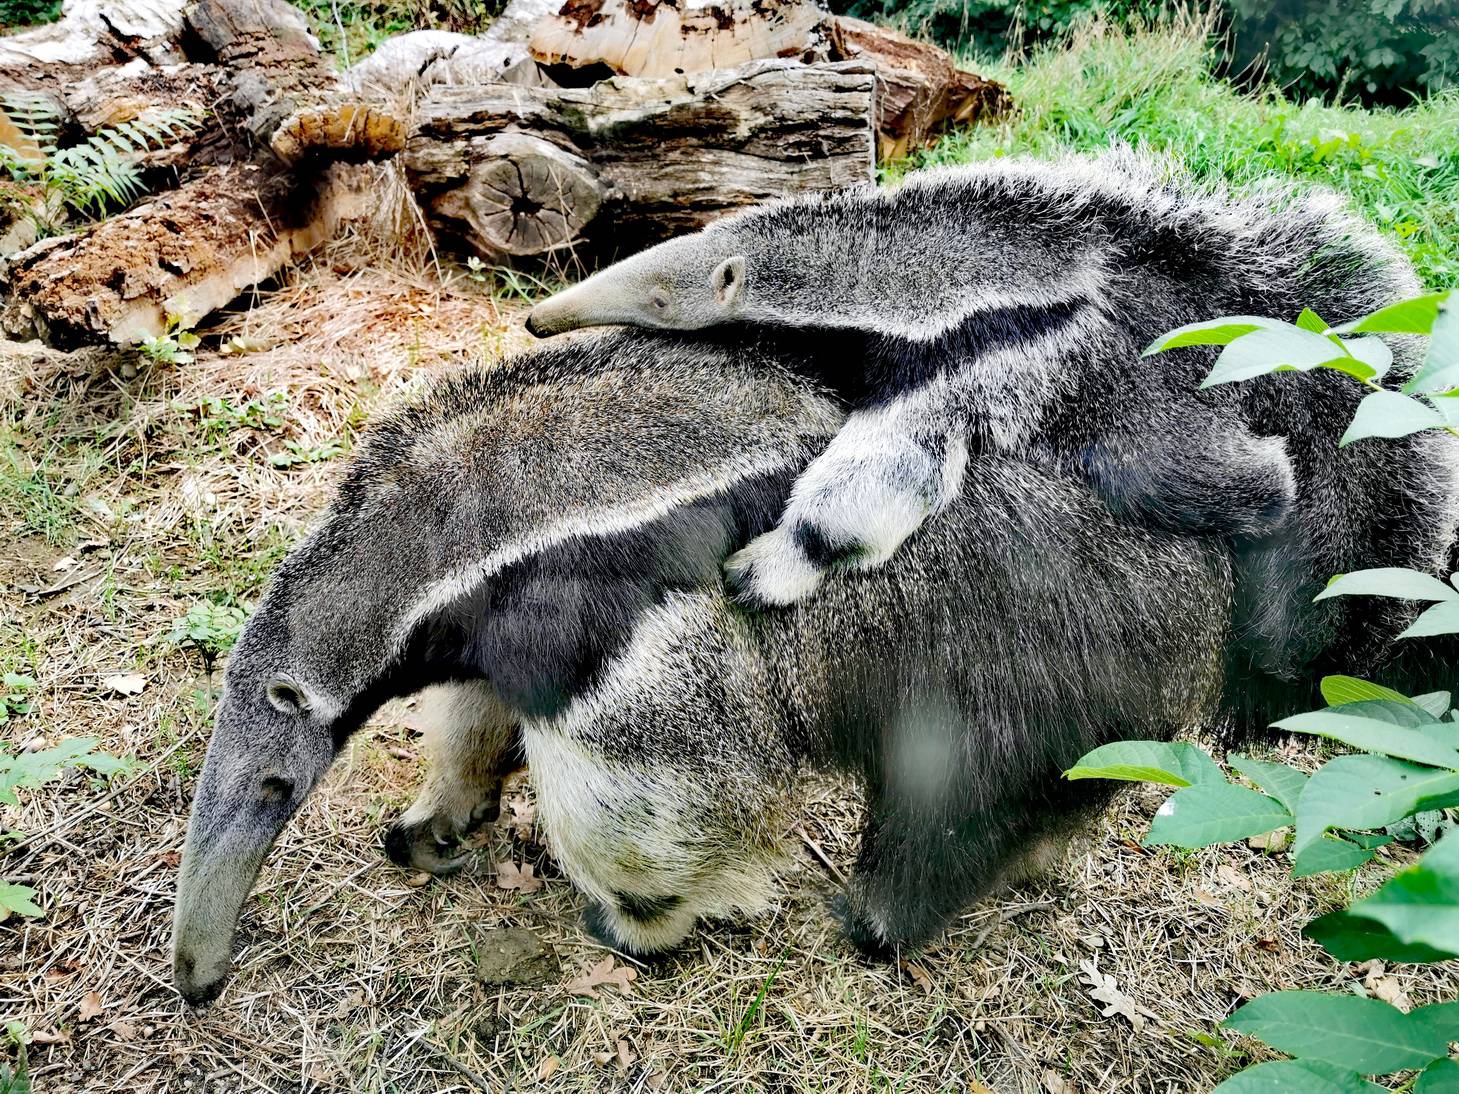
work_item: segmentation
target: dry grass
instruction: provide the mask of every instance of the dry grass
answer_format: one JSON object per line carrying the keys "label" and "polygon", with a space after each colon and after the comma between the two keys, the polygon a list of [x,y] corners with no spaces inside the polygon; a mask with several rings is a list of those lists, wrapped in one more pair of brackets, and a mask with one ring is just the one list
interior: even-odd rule
{"label": "dry grass", "polygon": [[[1284,862],[1241,847],[1187,855],[1138,847],[1158,795],[1132,794],[1046,882],[975,910],[947,937],[903,967],[867,966],[840,942],[822,905],[834,884],[805,846],[775,910],[756,923],[702,927],[682,954],[639,972],[627,995],[575,996],[565,985],[603,955],[576,927],[577,900],[528,823],[500,833],[467,876],[421,885],[387,863],[377,845],[383,822],[405,804],[419,775],[404,709],[389,708],[361,733],[276,848],[242,919],[236,975],[219,1004],[192,1013],[171,993],[165,946],[188,795],[209,734],[210,681],[196,653],[165,642],[171,623],[202,597],[243,605],[325,496],[339,459],[270,466],[272,453],[314,454],[351,436],[369,411],[420,373],[507,348],[512,309],[462,277],[444,287],[426,262],[388,273],[360,268],[340,249],[225,323],[223,338],[245,335],[269,348],[118,379],[114,359],[0,351],[3,621],[0,664],[37,676],[36,710],[0,729],[9,746],[88,733],[138,765],[108,788],[78,775],[31,794],[0,820],[31,838],[5,861],[5,875],[36,887],[47,918],[0,924],[0,1016],[28,1027],[36,1091],[456,1090],[811,1091],[1186,1091],[1207,1089],[1261,1050],[1214,1039],[1214,1025],[1243,999],[1273,988],[1347,988],[1364,971],[1334,963],[1298,935],[1299,924],[1375,879],[1291,881]],[[561,972],[535,987],[491,989],[476,978],[473,952],[484,930],[524,926],[557,950]],[[820,779],[807,784],[804,832],[840,870],[851,860],[856,816],[845,788]],[[1418,1004],[1453,996],[1453,966],[1397,970],[1390,981]],[[1139,1006],[1140,1030],[1094,1003],[1083,973],[1096,966]],[[495,886],[491,862],[533,862],[548,884],[527,896]],[[282,425],[248,424],[239,409],[282,390]],[[130,698],[108,692],[101,681],[119,671],[145,674],[147,689]]]}

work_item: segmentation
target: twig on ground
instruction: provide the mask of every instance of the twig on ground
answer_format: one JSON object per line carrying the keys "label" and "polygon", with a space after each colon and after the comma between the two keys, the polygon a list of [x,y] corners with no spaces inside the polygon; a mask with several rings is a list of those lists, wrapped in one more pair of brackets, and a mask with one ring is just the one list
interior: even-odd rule
{"label": "twig on ground", "polygon": [[794,829],[815,858],[838,884],[844,887],[848,884],[848,878],[827,855],[817,842],[806,832],[803,826],[797,824]]}

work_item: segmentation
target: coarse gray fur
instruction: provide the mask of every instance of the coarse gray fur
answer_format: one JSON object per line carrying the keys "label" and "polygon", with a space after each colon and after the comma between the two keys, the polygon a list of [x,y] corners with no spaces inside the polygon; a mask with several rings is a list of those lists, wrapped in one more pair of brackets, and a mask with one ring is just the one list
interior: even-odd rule
{"label": "coarse gray fur", "polygon": [[[778,525],[728,561],[733,585],[746,603],[782,605],[810,596],[832,567],[880,565],[959,492],[970,456],[1007,452],[1082,477],[1118,514],[1153,527],[1225,536],[1237,550],[1239,636],[1252,677],[1277,688],[1318,677],[1329,654],[1360,662],[1387,646],[1401,618],[1339,600],[1311,603],[1331,575],[1366,566],[1444,567],[1459,515],[1459,470],[1453,438],[1430,432],[1336,448],[1364,388],[1326,369],[1198,390],[1215,351],[1193,348],[1142,360],[1142,349],[1167,329],[1229,313],[1293,319],[1306,306],[1334,323],[1418,293],[1418,282],[1397,251],[1329,192],[1271,186],[1240,197],[1195,183],[1168,164],[1126,151],[1051,163],[1011,159],[913,174],[900,187],[795,198],[738,215],[620,262],[535,307],[527,325],[540,336],[587,325],[618,324],[692,332],[726,327],[759,330],[805,349],[813,373],[839,393],[852,410],[843,429],[798,481]],[[1397,383],[1416,363],[1412,341],[1394,338]],[[1249,719],[1267,716],[1257,701]]]}
{"label": "coarse gray fur", "polygon": [[419,800],[391,830],[386,845],[398,861],[442,873],[460,867],[462,837],[494,816],[502,772],[528,761],[546,834],[563,869],[588,898],[587,926],[611,945],[646,954],[676,945],[699,918],[753,910],[768,900],[797,772],[808,767],[853,771],[866,781],[866,817],[857,872],[839,906],[847,934],[865,948],[922,942],[1013,869],[1021,855],[1105,800],[1107,784],[1062,781],[1058,773],[1091,746],[1122,737],[1163,737],[1218,716],[1232,593],[1229,550],[1223,542],[1124,523],[1079,481],[1001,452],[976,455],[942,517],[880,569],[833,574],[817,598],[778,613],[747,613],[726,595],[721,564],[735,544],[773,525],[793,480],[842,427],[841,408],[762,348],[635,332],[572,337],[495,368],[448,377],[370,430],[322,524],[281,564],[233,652],[187,835],[174,927],[175,983],[191,1002],[214,998],[227,974],[235,920],[267,850],[354,730],[385,699],[430,688],[432,770]]}

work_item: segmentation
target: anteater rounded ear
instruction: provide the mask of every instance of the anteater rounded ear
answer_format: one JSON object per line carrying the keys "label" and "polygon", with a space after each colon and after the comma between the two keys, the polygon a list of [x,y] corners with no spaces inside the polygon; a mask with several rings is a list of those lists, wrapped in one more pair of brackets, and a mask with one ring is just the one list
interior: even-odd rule
{"label": "anteater rounded ear", "polygon": [[267,701],[278,710],[287,714],[298,714],[309,710],[309,703],[302,689],[293,681],[285,677],[277,677],[269,682],[266,688]]}
{"label": "anteater rounded ear", "polygon": [[737,255],[724,260],[712,273],[710,281],[717,302],[726,309],[732,307],[744,281],[745,260],[743,255]]}

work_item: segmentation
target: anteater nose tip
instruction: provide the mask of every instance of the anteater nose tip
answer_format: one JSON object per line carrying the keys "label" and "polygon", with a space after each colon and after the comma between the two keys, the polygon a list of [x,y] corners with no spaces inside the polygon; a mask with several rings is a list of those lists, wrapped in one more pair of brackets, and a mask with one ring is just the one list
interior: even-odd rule
{"label": "anteater nose tip", "polygon": [[546,338],[550,332],[543,329],[537,320],[535,311],[528,314],[525,323],[525,328],[527,332],[538,338]]}

